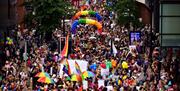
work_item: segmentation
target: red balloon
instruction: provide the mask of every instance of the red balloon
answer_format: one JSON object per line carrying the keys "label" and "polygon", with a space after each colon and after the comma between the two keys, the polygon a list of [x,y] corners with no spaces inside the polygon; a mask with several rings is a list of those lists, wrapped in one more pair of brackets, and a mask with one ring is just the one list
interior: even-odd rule
{"label": "red balloon", "polygon": [[101,62],[100,66],[105,69],[106,68],[106,64],[102,63]]}

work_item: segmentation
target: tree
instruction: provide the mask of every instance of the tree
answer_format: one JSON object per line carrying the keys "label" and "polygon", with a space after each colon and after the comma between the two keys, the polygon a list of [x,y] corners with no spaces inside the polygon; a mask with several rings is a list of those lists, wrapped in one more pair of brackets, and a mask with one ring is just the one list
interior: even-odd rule
{"label": "tree", "polygon": [[32,0],[27,3],[25,3],[26,6],[30,6],[32,7],[32,11],[26,15],[25,20],[26,25],[27,23],[27,28],[30,29],[34,28],[35,29],[39,32],[43,33],[46,32],[51,32],[57,28],[59,28],[60,27],[62,23],[62,18],[63,20],[65,16],[69,16],[69,15],[73,10],[71,5],[68,1],[62,0]]}
{"label": "tree", "polygon": [[124,25],[129,26],[130,22],[131,23],[135,26],[137,27],[141,25],[140,24],[138,14],[139,14],[138,11],[137,6],[135,0],[112,0],[113,2],[113,3],[112,7],[109,7],[110,10],[114,10],[117,15],[116,20],[117,24],[120,25]]}

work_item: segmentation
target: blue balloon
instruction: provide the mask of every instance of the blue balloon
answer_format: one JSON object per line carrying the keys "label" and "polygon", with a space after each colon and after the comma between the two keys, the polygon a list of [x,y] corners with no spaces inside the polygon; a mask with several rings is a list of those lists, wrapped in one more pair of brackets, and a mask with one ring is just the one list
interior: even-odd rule
{"label": "blue balloon", "polygon": [[94,15],[96,16],[98,21],[102,21],[102,17],[97,13]]}
{"label": "blue balloon", "polygon": [[75,20],[72,25],[71,30],[71,31],[74,35],[76,32],[76,28],[79,23],[78,24],[78,20]]}
{"label": "blue balloon", "polygon": [[90,69],[96,70],[97,69],[97,65],[96,64],[92,64],[91,66],[90,64]]}

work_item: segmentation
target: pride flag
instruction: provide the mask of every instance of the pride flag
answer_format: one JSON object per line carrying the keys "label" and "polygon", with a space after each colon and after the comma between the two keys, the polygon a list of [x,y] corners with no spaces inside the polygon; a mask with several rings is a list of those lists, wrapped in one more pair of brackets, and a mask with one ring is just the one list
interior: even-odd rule
{"label": "pride flag", "polygon": [[116,84],[118,85],[122,85],[122,81],[119,79],[120,80],[116,80]]}
{"label": "pride flag", "polygon": [[75,62],[75,68],[78,74],[81,74],[82,72],[80,68],[80,67],[76,61]]}
{"label": "pride flag", "polygon": [[69,40],[69,35],[67,35],[65,45],[62,51],[60,56],[63,57],[67,57],[68,53]]}
{"label": "pride flag", "polygon": [[71,74],[71,70],[67,59],[66,58],[65,63],[63,69],[64,72],[70,76]]}

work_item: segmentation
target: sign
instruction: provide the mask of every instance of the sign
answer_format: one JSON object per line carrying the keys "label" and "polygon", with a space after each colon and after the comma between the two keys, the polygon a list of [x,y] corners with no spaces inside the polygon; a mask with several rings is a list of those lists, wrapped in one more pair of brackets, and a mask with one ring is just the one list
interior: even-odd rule
{"label": "sign", "polygon": [[104,88],[105,84],[104,86],[104,80],[98,80],[98,87],[99,89],[102,85]]}
{"label": "sign", "polygon": [[75,62],[76,61],[80,68],[82,72],[87,71],[88,66],[88,62],[83,60],[74,60],[68,59],[68,62],[71,70],[71,74],[75,73],[76,75],[77,71],[76,73]]}
{"label": "sign", "polygon": [[88,81],[84,80],[83,81],[83,89],[86,89],[84,90],[88,89]]}
{"label": "sign", "polygon": [[139,31],[131,31],[130,34],[130,44],[135,44],[135,42],[139,41],[141,38],[141,32]]}
{"label": "sign", "polygon": [[101,68],[101,76],[109,75],[109,68],[103,69],[105,68]]}
{"label": "sign", "polygon": [[136,45],[129,45],[130,54],[131,52],[132,54],[132,50],[136,50]]}

